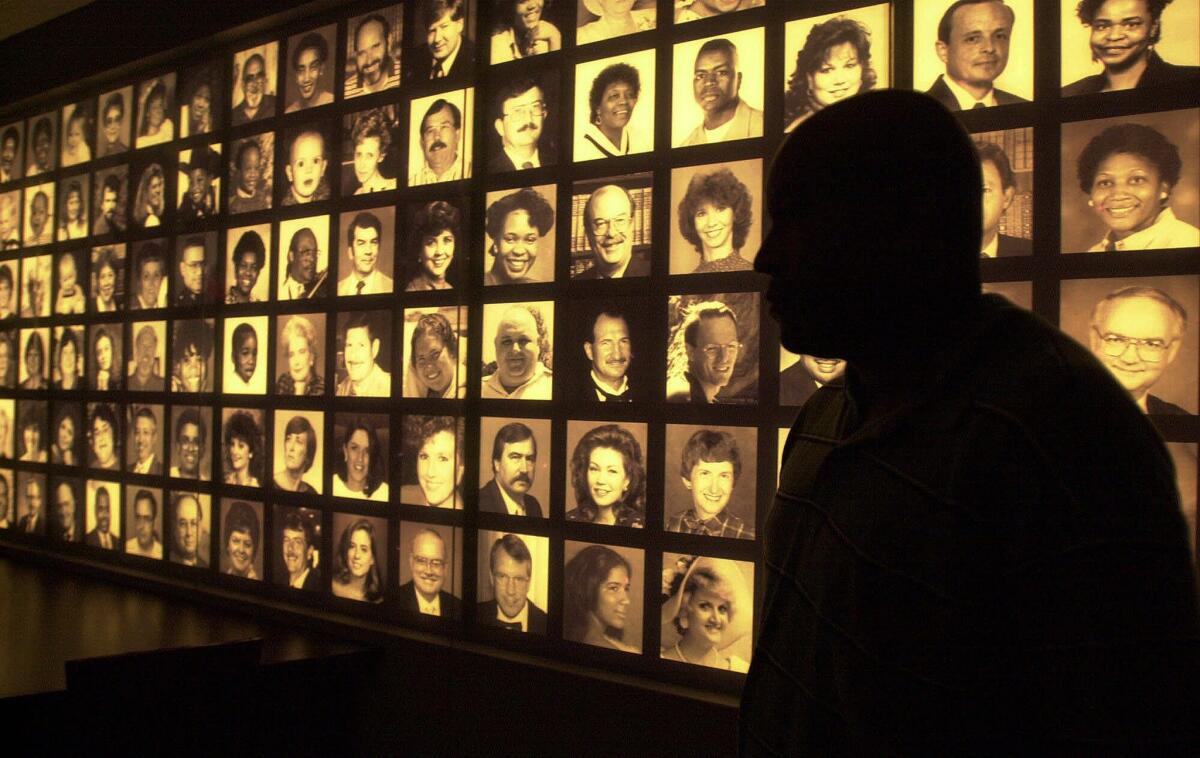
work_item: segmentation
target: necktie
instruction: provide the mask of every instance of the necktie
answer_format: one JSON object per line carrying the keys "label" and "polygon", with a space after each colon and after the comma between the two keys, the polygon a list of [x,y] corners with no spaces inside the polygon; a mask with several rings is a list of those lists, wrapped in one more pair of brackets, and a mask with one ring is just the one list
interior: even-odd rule
{"label": "necktie", "polygon": [[436,62],[432,73],[432,78],[437,79],[443,78],[445,75],[441,61]]}
{"label": "necktie", "polygon": [[985,109],[988,106],[982,102],[976,102],[971,110]]}
{"label": "necktie", "polygon": [[498,625],[503,628],[513,631],[517,631],[518,632],[522,631],[522,625],[518,622],[511,622],[497,621]]}
{"label": "necktie", "polygon": [[365,287],[365,281],[359,281],[356,286],[356,295],[362,295]]}
{"label": "necktie", "polygon": [[521,168],[524,169],[533,169],[533,164],[529,161],[527,161],[522,164]]}
{"label": "necktie", "polygon": [[1110,252],[1116,252],[1118,249],[1115,241],[1110,238],[1105,245],[1105,251]]}

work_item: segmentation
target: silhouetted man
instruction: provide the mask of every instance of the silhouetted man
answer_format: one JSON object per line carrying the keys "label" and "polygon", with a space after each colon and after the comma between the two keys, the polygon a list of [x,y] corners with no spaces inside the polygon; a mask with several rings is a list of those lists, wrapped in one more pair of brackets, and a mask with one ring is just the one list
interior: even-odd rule
{"label": "silhouetted man", "polygon": [[980,294],[981,174],[972,143],[949,112],[924,95],[894,90],[868,93],[826,108],[796,128],[775,157],[766,194],[774,226],[756,259],[756,270],[771,277],[766,297],[786,348],[795,353],[846,358],[846,387],[823,387],[807,402],[789,438],[767,538],[764,616],[743,695],[741,741],[743,755],[1159,753],[1200,737],[1192,709],[1200,679],[1200,625],[1191,555],[1167,449],[1129,396],[1087,349],[1000,296]]}

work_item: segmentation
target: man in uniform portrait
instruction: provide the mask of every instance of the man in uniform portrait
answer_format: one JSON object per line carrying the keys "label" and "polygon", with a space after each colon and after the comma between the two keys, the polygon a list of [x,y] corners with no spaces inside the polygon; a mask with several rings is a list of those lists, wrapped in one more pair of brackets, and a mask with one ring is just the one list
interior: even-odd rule
{"label": "man in uniform portrait", "polygon": [[1023,98],[995,88],[993,83],[1004,72],[1008,62],[1010,41],[1015,19],[1015,12],[1001,0],[957,0],[948,7],[938,25],[936,53],[946,68],[927,92],[950,111],[968,110],[1026,102]]}
{"label": "man in uniform portrait", "polygon": [[539,502],[529,491],[533,484],[536,473],[538,446],[533,430],[521,422],[510,422],[499,429],[495,434],[491,459],[494,478],[480,489],[478,503],[479,511],[541,518],[545,515]]}

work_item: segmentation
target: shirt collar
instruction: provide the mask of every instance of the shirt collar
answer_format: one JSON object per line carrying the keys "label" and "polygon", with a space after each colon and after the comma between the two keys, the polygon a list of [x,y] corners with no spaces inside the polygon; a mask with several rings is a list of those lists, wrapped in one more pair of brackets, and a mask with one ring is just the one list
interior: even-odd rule
{"label": "shirt collar", "polygon": [[964,111],[973,109],[976,103],[982,103],[987,106],[991,107],[997,105],[994,86],[983,98],[978,100],[950,77],[943,74],[942,79],[956,99],[960,109]]}
{"label": "shirt collar", "polygon": [[609,395],[618,396],[624,395],[628,390],[628,375],[623,376],[620,386],[614,391],[601,381],[593,368],[590,372],[593,383],[597,391],[598,399],[603,400]]}
{"label": "shirt collar", "polygon": [[509,515],[523,516],[527,514],[524,505],[517,503],[497,481],[496,485]]}
{"label": "shirt collar", "polygon": [[[453,51],[445,60],[441,62],[441,69],[443,73],[443,77],[447,76],[449,72],[452,68],[457,57],[462,48],[463,42],[463,35],[460,34],[458,44]],[[438,64],[437,60],[433,60],[431,55],[432,64],[430,73],[431,77]]]}
{"label": "shirt collar", "polygon": [[[505,144],[504,151],[512,163],[515,169],[521,169],[526,160],[519,158],[520,157]],[[533,169],[541,167],[540,158],[540,149],[535,149],[532,155],[527,161],[532,164]]]}
{"label": "shirt collar", "polygon": [[440,593],[434,596],[433,601],[427,601],[422,594],[414,588],[414,594],[416,595],[418,606],[420,613],[430,615],[441,616],[440,599]]}
{"label": "shirt collar", "polygon": [[528,632],[529,603],[527,599],[520,612],[515,616],[510,618],[505,615],[498,601],[496,604],[496,616],[497,620],[503,623],[520,623],[522,632]]}
{"label": "shirt collar", "polygon": [[289,585],[294,588],[302,589],[305,582],[306,581],[311,570],[310,568],[305,568],[305,570],[294,580]]}
{"label": "shirt collar", "polygon": [[1175,215],[1170,207],[1165,207],[1158,215],[1151,225],[1120,240],[1112,241],[1111,232],[1106,236],[1101,247],[1105,247],[1111,242],[1118,251],[1129,249],[1136,250],[1148,249],[1156,246],[1151,241],[1163,228],[1177,222]]}

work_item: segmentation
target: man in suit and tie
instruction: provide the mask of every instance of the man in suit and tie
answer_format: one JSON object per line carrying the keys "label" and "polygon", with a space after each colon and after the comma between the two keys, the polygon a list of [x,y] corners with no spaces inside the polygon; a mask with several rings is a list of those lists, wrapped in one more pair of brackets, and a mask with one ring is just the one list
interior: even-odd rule
{"label": "man in suit and tie", "polygon": [[421,0],[417,9],[417,18],[418,29],[425,29],[425,44],[417,45],[409,51],[406,72],[413,82],[450,77],[470,70],[474,57],[474,44],[465,34],[464,0]]}
{"label": "man in suit and tie", "polygon": [[321,578],[319,570],[314,564],[316,536],[312,521],[302,516],[300,511],[294,509],[284,517],[281,533],[282,552],[286,575],[280,578],[291,588],[318,592],[321,588]]}
{"label": "man in suit and tie", "polygon": [[481,488],[479,495],[479,511],[542,518],[544,513],[537,499],[529,493],[536,475],[537,441],[532,430],[522,422],[511,422],[498,430],[494,438],[492,456],[493,479]]}
{"label": "man in suit and tie", "polygon": [[412,579],[400,586],[400,608],[405,611],[447,618],[459,618],[461,611],[461,600],[443,588],[446,565],[446,547],[443,537],[432,528],[424,528],[412,539],[408,558]]}
{"label": "man in suit and tie", "polygon": [[174,538],[170,558],[174,562],[199,568],[208,568],[208,562],[200,552],[200,536],[204,523],[202,506],[197,496],[188,492],[178,495],[174,505]]}
{"label": "man in suit and tie", "polygon": [[337,296],[348,296],[392,293],[394,286],[392,278],[378,269],[381,242],[383,238],[383,225],[377,214],[367,211],[363,211],[356,214],[348,226],[346,237],[347,246],[346,255],[350,270],[338,283]]}
{"label": "man in suit and tie", "polygon": [[610,184],[599,187],[589,197],[584,207],[584,231],[593,255],[593,265],[574,278],[581,280],[595,280],[649,276],[650,264],[646,251],[635,254],[633,250],[635,208],[633,200],[628,191],[619,185]]}
{"label": "man in suit and tie", "polygon": [[500,149],[490,159],[488,166],[490,173],[535,168],[555,164],[556,156],[550,137],[544,134],[544,125],[549,114],[544,91],[533,78],[521,77],[501,84],[494,105],[494,126],[501,139]]}
{"label": "man in suit and tie", "polygon": [[101,486],[96,488],[93,507],[95,527],[85,535],[85,544],[108,550],[116,549],[118,545],[117,536],[111,533],[111,499],[107,487]]}
{"label": "man in suit and tie", "polygon": [[1010,40],[1015,18],[1014,11],[1000,0],[957,0],[948,7],[938,25],[936,53],[945,66],[945,74],[940,75],[927,92],[951,111],[968,110],[1026,102],[1023,98],[995,88],[993,83],[1005,71],[1008,61]]}
{"label": "man in suit and tie", "polygon": [[477,607],[477,620],[482,626],[496,627],[527,633],[546,634],[547,613],[528,600],[529,587],[532,576],[532,557],[523,540],[515,534],[505,534],[494,542],[490,550],[489,567],[489,581],[494,599],[480,603]]}
{"label": "man in suit and tie", "polygon": [[76,524],[76,495],[73,487],[70,482],[60,481],[54,489],[55,498],[54,503],[55,524],[56,528],[54,536],[64,542],[78,542],[78,532]]}
{"label": "man in suit and tie", "polygon": [[981,255],[987,258],[1032,255],[1032,245],[1030,240],[999,233],[1000,220],[1010,207],[1015,196],[1014,174],[1007,156],[1003,149],[994,143],[977,141],[975,145],[980,159],[983,182],[983,232],[981,246]]}
{"label": "man in suit and tie", "polygon": [[44,529],[44,522],[42,518],[43,492],[43,482],[35,475],[31,475],[26,481],[24,490],[25,498],[25,507],[26,513],[19,519],[18,530],[24,533],[42,533]]}

